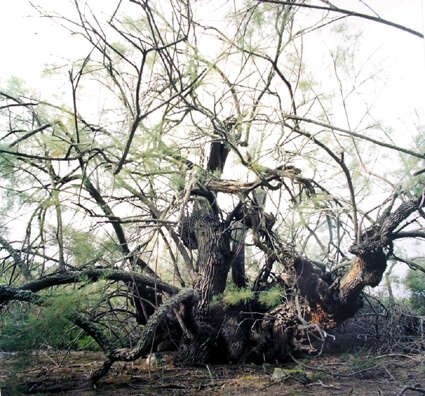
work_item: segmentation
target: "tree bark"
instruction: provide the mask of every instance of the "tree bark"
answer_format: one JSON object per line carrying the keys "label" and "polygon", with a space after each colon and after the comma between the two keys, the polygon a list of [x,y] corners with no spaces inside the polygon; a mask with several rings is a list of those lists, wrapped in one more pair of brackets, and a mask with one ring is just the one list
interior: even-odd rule
{"label": "tree bark", "polygon": [[230,267],[231,253],[230,255],[229,233],[219,219],[211,213],[204,213],[198,215],[194,223],[194,230],[196,235],[198,247],[197,270],[197,278],[195,281],[194,288],[200,290],[201,296],[199,307],[201,311],[206,310],[210,301],[213,296],[223,292],[225,290],[227,277]]}

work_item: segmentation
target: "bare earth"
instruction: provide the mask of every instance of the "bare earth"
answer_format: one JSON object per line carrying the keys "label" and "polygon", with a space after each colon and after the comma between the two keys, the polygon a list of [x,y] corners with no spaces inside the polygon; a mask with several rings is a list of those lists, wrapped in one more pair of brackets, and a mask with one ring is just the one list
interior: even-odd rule
{"label": "bare earth", "polygon": [[258,366],[250,365],[221,365],[198,368],[175,368],[170,355],[163,355],[151,360],[141,359],[132,363],[116,363],[107,377],[102,380],[94,390],[87,385],[87,378],[102,362],[102,354],[93,352],[43,352],[38,354],[24,357],[13,354],[0,354],[0,396],[17,395],[28,393],[39,395],[76,395],[80,396],[105,395],[251,395],[259,396],[286,395],[389,395],[421,395],[415,388],[425,389],[425,355],[390,354],[378,356],[363,354],[345,354],[307,358],[279,366],[269,365]]}

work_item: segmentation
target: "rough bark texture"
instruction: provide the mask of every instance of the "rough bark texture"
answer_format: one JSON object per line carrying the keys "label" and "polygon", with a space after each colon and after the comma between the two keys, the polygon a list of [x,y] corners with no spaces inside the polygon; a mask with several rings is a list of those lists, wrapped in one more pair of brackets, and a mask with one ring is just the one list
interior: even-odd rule
{"label": "rough bark texture", "polygon": [[168,314],[175,308],[179,307],[179,305],[186,302],[195,296],[195,292],[193,289],[184,289],[160,306],[150,318],[144,327],[138,343],[135,347],[131,348],[117,349],[110,348],[106,351],[108,359],[104,363],[91,377],[92,382],[96,383],[99,379],[105,375],[115,361],[133,361],[146,354],[150,351],[155,334],[158,327]]}
{"label": "rough bark texture", "polygon": [[133,282],[142,286],[149,286],[155,288],[160,291],[166,292],[170,294],[176,294],[179,290],[178,288],[170,285],[156,278],[152,278],[135,272],[101,269],[93,269],[74,272],[70,271],[65,273],[56,273],[27,283],[20,288],[23,290],[29,290],[35,292],[54,286],[76,283],[86,280],[92,282],[102,279],[116,281]]}
{"label": "rough bark texture", "polygon": [[222,223],[214,216],[210,214],[203,214],[198,216],[194,223],[194,229],[196,236],[198,247],[197,269],[198,273],[194,288],[201,290],[201,306],[203,307],[207,305],[213,296],[223,292],[225,288],[227,276],[230,268],[230,253],[229,236]]}

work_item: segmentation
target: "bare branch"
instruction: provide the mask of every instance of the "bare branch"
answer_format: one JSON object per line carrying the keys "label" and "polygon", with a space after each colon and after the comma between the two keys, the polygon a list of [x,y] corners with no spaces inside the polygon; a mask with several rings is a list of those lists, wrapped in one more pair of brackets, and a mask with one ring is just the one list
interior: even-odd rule
{"label": "bare branch", "polygon": [[153,279],[144,275],[135,272],[101,269],[94,269],[92,270],[87,270],[54,274],[27,283],[20,287],[21,290],[28,290],[33,292],[37,292],[44,289],[60,285],[62,285],[83,282],[87,281],[91,282],[95,282],[102,279],[109,280],[127,282],[133,282],[142,286],[149,286],[163,292],[166,292],[170,294],[176,294],[179,289],[164,282],[157,279]]}
{"label": "bare branch", "polygon": [[[289,115],[285,115],[286,118],[293,119],[300,121],[304,121],[310,123],[330,129],[330,130],[345,133],[352,136],[357,137],[370,142],[374,144],[407,154],[421,159],[425,159],[425,154],[418,153],[411,150],[389,144],[369,137],[352,131],[327,124],[314,120],[309,119],[307,118],[299,117],[288,114]],[[416,175],[422,173],[422,171],[418,171],[420,172],[415,174]]]}
{"label": "bare branch", "polygon": [[301,7],[322,10],[333,12],[341,13],[349,16],[353,16],[362,18],[370,20],[390,26],[396,28],[414,35],[421,38],[425,38],[423,34],[419,32],[402,25],[389,21],[379,17],[361,13],[346,9],[339,8],[335,7],[329,7],[314,5],[306,3],[298,3],[291,1],[269,0],[256,0],[262,3],[270,3],[280,5],[285,5],[297,7]]}

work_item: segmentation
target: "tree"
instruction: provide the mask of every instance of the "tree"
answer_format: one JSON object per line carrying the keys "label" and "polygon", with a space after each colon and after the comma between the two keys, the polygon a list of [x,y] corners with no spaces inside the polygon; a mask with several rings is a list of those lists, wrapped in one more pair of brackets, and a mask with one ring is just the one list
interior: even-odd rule
{"label": "tree", "polygon": [[[364,121],[356,128],[334,126],[331,109],[338,99],[317,92],[307,65],[303,63],[302,44],[311,31],[338,23],[335,6],[325,7],[324,13],[312,15],[307,2],[248,1],[232,8],[223,3],[220,9],[223,22],[208,26],[203,21],[205,3],[175,0],[156,5],[144,0],[117,1],[112,9],[95,10],[95,4],[74,1],[75,16],[44,15],[57,20],[90,46],[82,58],[71,65],[67,75],[70,88],[69,103],[59,105],[30,94],[17,82],[0,91],[2,124],[1,169],[8,205],[2,208],[3,224],[10,224],[0,238],[2,252],[0,302],[5,311],[11,301],[28,303],[48,309],[57,296],[96,283],[102,285],[95,303],[78,305],[66,311],[66,318],[91,336],[106,353],[105,364],[91,377],[95,383],[117,360],[132,360],[165,345],[177,349],[176,364],[191,365],[215,361],[273,361],[286,359],[290,353],[313,352],[330,330],[354,314],[362,305],[362,289],[379,285],[395,243],[402,238],[423,238],[424,193],[385,189],[389,197],[381,204],[371,201],[369,183],[380,179],[373,174],[361,152],[366,149],[383,150],[425,160],[425,155],[385,140]],[[332,61],[343,107],[348,106],[341,82],[341,52],[335,52]],[[102,111],[96,113],[97,99],[89,94],[93,88],[104,91]],[[120,343],[124,331],[138,343]],[[24,233],[16,229],[18,218],[25,223]],[[345,34],[343,27],[332,34]]]}

